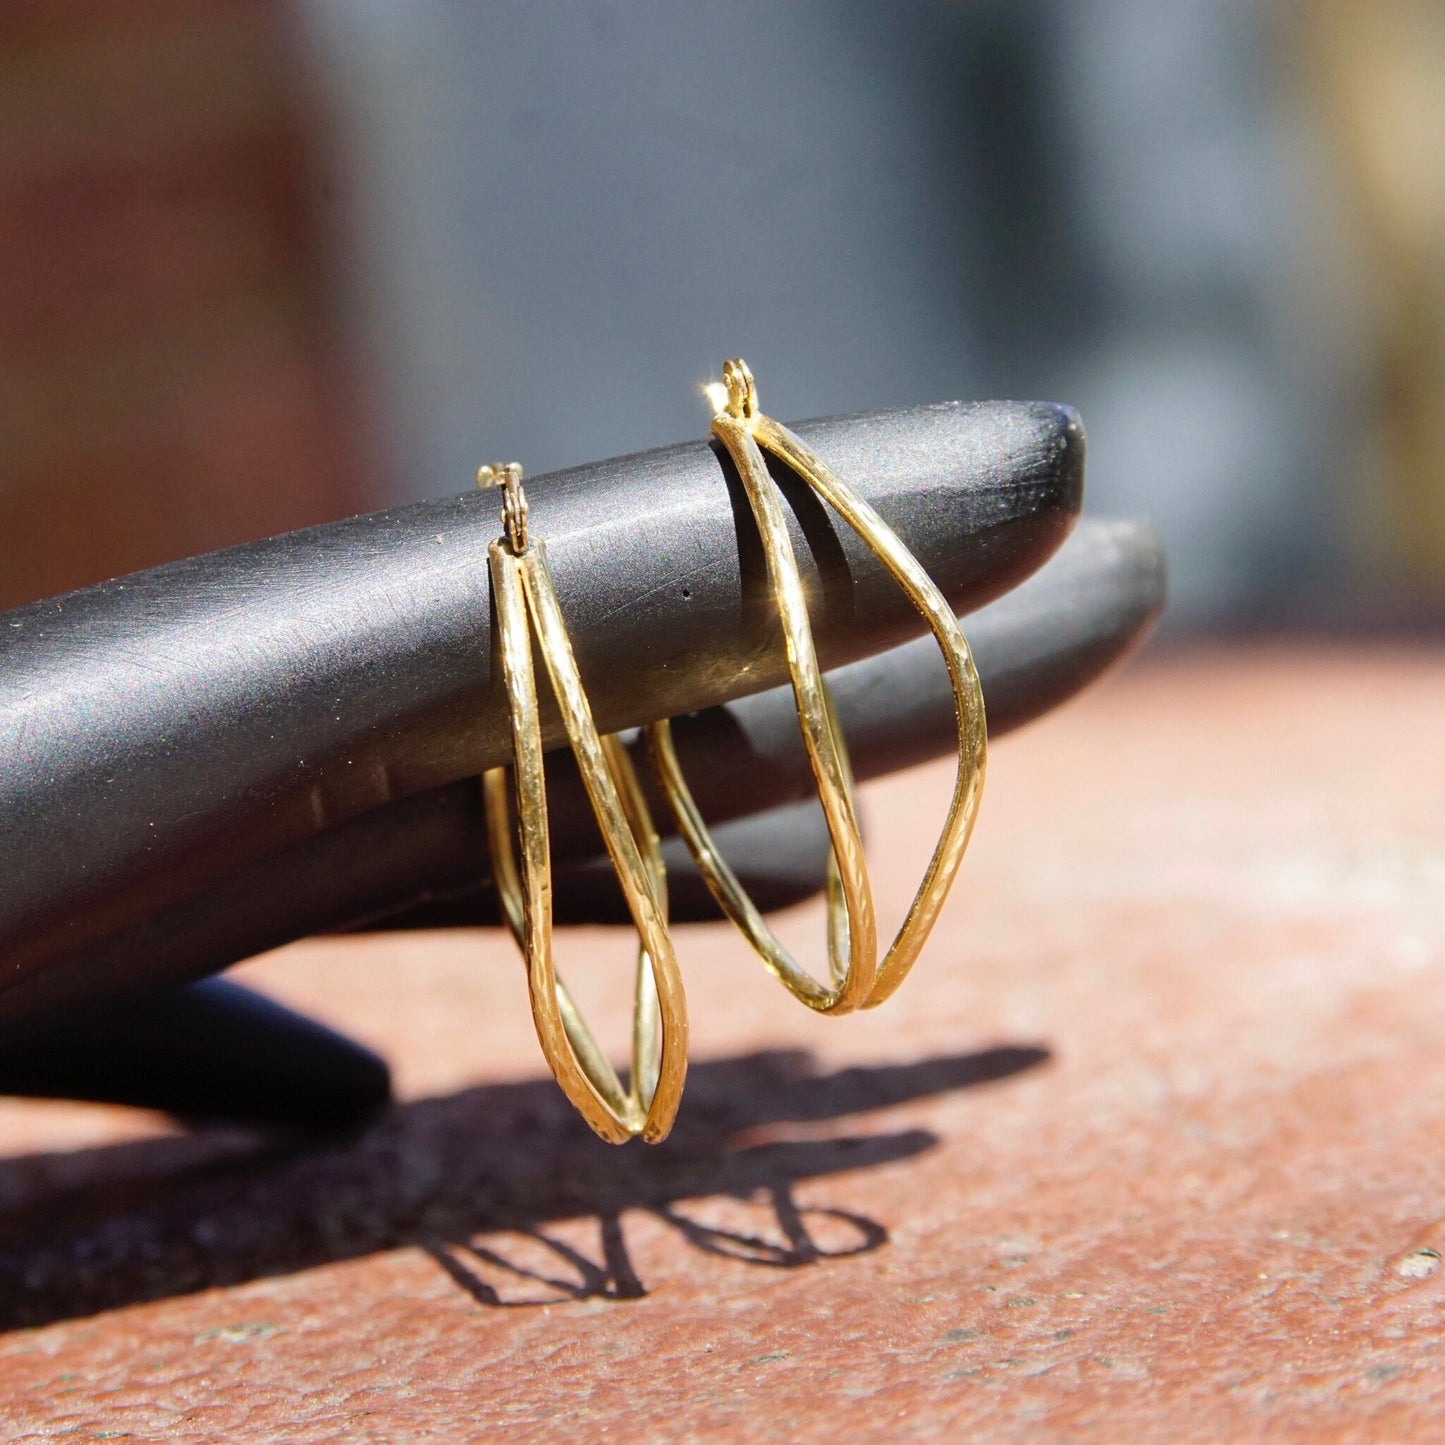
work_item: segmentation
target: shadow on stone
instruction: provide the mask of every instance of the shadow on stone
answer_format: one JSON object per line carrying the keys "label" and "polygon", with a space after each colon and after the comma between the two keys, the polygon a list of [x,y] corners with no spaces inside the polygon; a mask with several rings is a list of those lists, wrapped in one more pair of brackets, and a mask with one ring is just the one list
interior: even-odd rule
{"label": "shadow on stone", "polygon": [[[312,1148],[278,1146],[243,1131],[226,1130],[0,1161],[0,1330],[34,1326],[133,1304],[295,1271],[408,1245],[423,1249],[477,1300],[492,1305],[526,1305],[592,1298],[632,1299],[647,1292],[628,1255],[622,1222],[629,1211],[648,1211],[701,1252],[772,1268],[796,1268],[875,1249],[888,1240],[886,1226],[843,1208],[803,1208],[792,1195],[798,1182],[908,1160],[939,1143],[929,1131],[840,1132],[838,1120],[1004,1079],[1046,1062],[1046,1049],[1006,1048],[819,1075],[806,1052],[774,1051],[695,1063],[679,1125],[664,1146],[614,1148],[593,1138],[548,1078],[486,1086],[394,1106],[362,1137]],[[557,1236],[551,1226],[592,1216],[599,1222],[596,1257]],[[726,1224],[697,1218],[717,1201],[729,1202]]]}

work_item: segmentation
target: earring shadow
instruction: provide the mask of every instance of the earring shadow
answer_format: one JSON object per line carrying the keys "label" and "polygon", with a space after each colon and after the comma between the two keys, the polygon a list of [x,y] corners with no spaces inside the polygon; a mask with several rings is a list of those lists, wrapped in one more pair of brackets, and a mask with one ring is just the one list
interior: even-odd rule
{"label": "earring shadow", "polygon": [[[649,1213],[706,1256],[771,1268],[797,1268],[876,1249],[888,1240],[887,1226],[843,1206],[805,1208],[792,1193],[801,1182],[904,1162],[937,1146],[938,1136],[919,1128],[750,1143],[756,1131],[775,1124],[817,1125],[1011,1078],[1048,1061],[1043,1048],[1019,1046],[820,1074],[804,1052],[775,1051],[697,1062],[691,1073],[687,1107],[668,1143],[651,1150],[610,1148],[593,1137],[546,1078],[489,1085],[394,1106],[366,1135],[318,1148],[263,1146],[234,1130],[0,1160],[0,1330],[29,1327],[407,1246],[421,1248],[480,1304],[508,1306],[597,1298],[629,1299],[647,1292],[628,1255],[622,1218],[631,1210]],[[596,1219],[597,1251],[575,1244],[577,1226]]]}

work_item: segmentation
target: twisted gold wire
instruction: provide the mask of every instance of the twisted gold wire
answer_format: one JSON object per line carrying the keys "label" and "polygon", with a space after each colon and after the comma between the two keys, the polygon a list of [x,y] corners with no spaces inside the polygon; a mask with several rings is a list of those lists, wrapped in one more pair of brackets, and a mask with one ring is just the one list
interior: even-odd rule
{"label": "twisted gold wire", "polygon": [[[519,866],[508,799],[507,768],[490,769],[482,775],[484,809],[496,884],[506,920],[526,959],[531,1007],[544,1057],[567,1097],[599,1136],[616,1143],[637,1135],[657,1143],[669,1133],[680,1102],[687,1066],[687,1022],[683,987],[667,925],[666,885],[658,836],[632,763],[615,735],[598,735],[539,538],[528,538],[520,469],[511,465],[479,471],[479,485],[503,485],[506,536],[489,545],[489,565],[513,735],[513,780],[522,857]],[[552,886],[542,742],[532,648],[534,628],[570,744],[640,940],[635,994],[630,1085],[624,1089],[555,970],[552,946]]]}
{"label": "twisted gold wire", "polygon": [[[645,730],[655,769],[701,875],[723,909],[778,978],[808,1006],[831,1015],[879,1005],[898,988],[920,954],[960,866],[976,817],[986,770],[987,740],[983,694],[967,643],[951,608],[923,568],[876,512],[792,433],[758,410],[756,384],[744,361],[728,361],[711,430],[733,458],[758,526],[779,611],[798,717],[829,833],[828,936],[831,986],[820,983],[783,948],[717,849],[684,779],[667,719]],[[846,747],[814,647],[805,593],[777,492],[762,452],[775,454],[808,483],[873,550],[927,623],[941,649],[954,695],[959,761],[947,817],[919,887],[886,954],[879,961],[876,922]]]}

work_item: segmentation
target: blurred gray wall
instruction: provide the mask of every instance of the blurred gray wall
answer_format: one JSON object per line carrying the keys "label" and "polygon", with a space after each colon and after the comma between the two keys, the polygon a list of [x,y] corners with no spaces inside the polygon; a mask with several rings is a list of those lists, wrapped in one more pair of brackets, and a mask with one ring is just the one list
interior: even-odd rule
{"label": "blurred gray wall", "polygon": [[337,205],[348,305],[393,440],[401,494],[465,490],[479,460],[517,456],[532,472],[700,435],[708,417],[696,388],[737,352],[755,365],[766,406],[789,418],[958,397],[1039,396],[1078,404],[1090,434],[1090,509],[1152,518],[1172,551],[1176,627],[1258,614],[1328,571],[1340,508],[1330,470],[1348,378],[1311,322],[1317,280],[1299,258],[1319,202],[1287,102],[1269,9],[1241,0],[1026,0],[977,4],[856,0],[463,3],[459,0],[306,0],[302,13],[334,107],[344,186]]}

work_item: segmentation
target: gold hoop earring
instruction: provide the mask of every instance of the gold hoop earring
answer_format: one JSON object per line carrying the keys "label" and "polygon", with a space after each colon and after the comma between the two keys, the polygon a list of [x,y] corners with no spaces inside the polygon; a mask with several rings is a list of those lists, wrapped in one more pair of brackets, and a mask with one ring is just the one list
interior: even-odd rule
{"label": "gold hoop earring", "polygon": [[[758,410],[756,384],[743,360],[728,361],[721,384],[707,388],[715,410],[711,431],[733,459],[761,535],[770,582],[776,596],[800,725],[831,840],[827,885],[830,986],[817,981],[782,946],[717,850],[684,780],[666,719],[645,730],[654,767],[700,873],[727,916],[738,926],[770,971],[797,997],[818,1012],[837,1014],[877,1006],[895,992],[918,957],[955,878],[974,825],[986,770],[987,737],[982,691],[966,640],[950,606],[921,565],[874,510],[791,432]],[[943,653],[954,695],[958,734],[959,767],[944,827],[905,919],[880,963],[877,927],[847,753],[832,700],[817,660],[802,580],[787,530],[780,495],[768,471],[764,451],[785,462],[867,543],[926,621]]]}
{"label": "gold hoop earring", "polygon": [[[480,468],[477,485],[502,487],[504,534],[489,545],[489,568],[513,733],[513,779],[521,847],[520,869],[514,844],[506,767],[487,770],[482,777],[484,808],[495,881],[506,920],[526,959],[532,1013],[544,1057],[568,1098],[600,1137],[618,1143],[639,1135],[647,1142],[660,1142],[669,1132],[680,1102],[687,1065],[687,1024],[683,987],[667,925],[665,879],[658,837],[631,760],[615,735],[599,736],[582,684],[540,538],[529,536],[521,467],[511,463]],[[552,953],[552,886],[542,741],[533,658],[534,631],[562,714],[567,736],[640,940],[634,1000],[631,1078],[625,1090],[555,971]]]}

